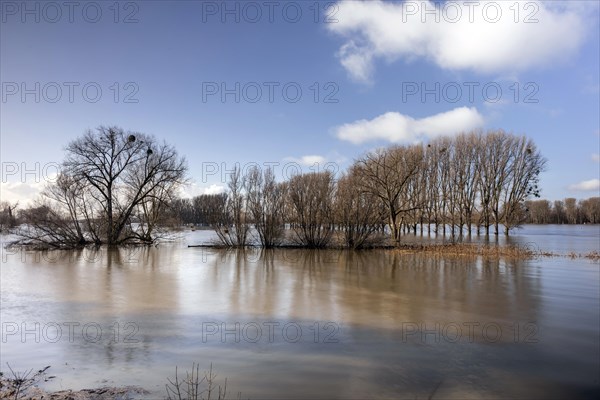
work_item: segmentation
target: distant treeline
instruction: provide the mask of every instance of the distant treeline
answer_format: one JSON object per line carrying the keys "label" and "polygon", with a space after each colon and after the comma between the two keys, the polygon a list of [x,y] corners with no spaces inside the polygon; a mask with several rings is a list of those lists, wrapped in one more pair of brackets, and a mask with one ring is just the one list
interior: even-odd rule
{"label": "distant treeline", "polygon": [[306,247],[326,247],[335,237],[348,247],[355,248],[368,244],[379,232],[398,242],[403,232],[425,230],[429,233],[449,234],[452,239],[477,233],[498,235],[501,225],[505,234],[528,219],[525,202],[532,197],[539,197],[538,177],[547,163],[530,139],[498,131],[485,133],[479,132],[461,134],[452,138],[441,137],[425,145],[391,146],[372,151],[359,158],[337,179],[329,171],[292,176],[287,182],[276,182],[273,171],[255,166],[244,173],[237,169],[231,174],[225,194],[203,195],[190,199],[177,199],[171,203],[171,209],[182,223],[204,224],[214,229],[224,245],[243,246],[249,242],[249,228],[258,235],[257,242],[266,247],[277,245],[283,240],[285,226],[291,227],[294,241]]}
{"label": "distant treeline", "polygon": [[14,227],[17,225],[18,221],[15,211],[18,207],[18,203],[13,204],[9,202],[4,201],[0,203],[0,232]]}
{"label": "distant treeline", "polygon": [[593,197],[583,200],[577,200],[574,198],[568,198],[551,202],[547,200],[533,200],[525,202],[527,213],[526,223],[537,224],[600,224],[600,197]]}

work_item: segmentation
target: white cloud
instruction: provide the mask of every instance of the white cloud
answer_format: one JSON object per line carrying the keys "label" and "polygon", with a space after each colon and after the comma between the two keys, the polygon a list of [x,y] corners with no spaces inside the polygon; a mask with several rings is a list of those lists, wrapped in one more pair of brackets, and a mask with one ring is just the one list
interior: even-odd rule
{"label": "white cloud", "polygon": [[592,154],[592,160],[596,162],[600,162],[600,154]]}
{"label": "white cloud", "polygon": [[10,202],[12,203],[19,202],[20,206],[28,206],[32,204],[33,200],[35,200],[44,188],[48,182],[43,181],[38,183],[16,182],[0,182],[0,186],[1,200]]}
{"label": "white cloud", "polygon": [[202,194],[217,194],[222,193],[225,191],[225,187],[222,185],[213,184],[203,189]]}
{"label": "white cloud", "polygon": [[[514,8],[515,1],[481,1],[471,9],[465,2],[450,2],[455,6],[435,6],[428,1],[384,2],[380,0],[364,1],[342,1],[337,3],[338,7],[335,17],[339,22],[326,25],[330,31],[345,38],[345,42],[337,53],[341,63],[353,79],[365,83],[371,82],[375,58],[390,61],[398,59],[410,60],[422,57],[447,70],[473,70],[477,72],[509,74],[535,67],[551,66],[573,56],[584,40],[586,24],[584,20],[590,13],[589,7],[598,7],[594,4],[574,7],[566,3],[556,4],[552,2],[530,1]],[[439,23],[434,16],[424,11],[438,9]],[[496,7],[500,7],[501,15],[497,22],[493,22],[496,17]],[[533,23],[523,22],[529,16],[538,21]],[[518,18],[514,13],[518,7],[519,13]]]}
{"label": "white cloud", "polygon": [[370,120],[360,120],[339,126],[335,130],[336,135],[339,139],[349,141],[356,144],[374,140],[384,140],[395,143],[413,143],[440,136],[457,134],[461,132],[483,127],[484,119],[475,108],[460,107],[452,110],[421,119],[415,119],[409,116],[395,112],[389,112]]}
{"label": "white cloud", "polygon": [[288,161],[294,162],[307,167],[314,166],[315,164],[320,165],[325,164],[327,161],[325,157],[318,155],[306,155],[298,158],[294,157],[286,157],[285,160]]}
{"label": "white cloud", "polygon": [[183,198],[192,198],[199,195],[206,194],[217,194],[222,193],[226,190],[224,185],[212,184],[207,187],[200,187],[196,184],[191,184],[179,188],[179,196]]}
{"label": "white cloud", "polygon": [[600,190],[600,180],[598,179],[593,179],[584,181],[569,186],[569,189],[575,191],[596,191]]}
{"label": "white cloud", "polygon": [[365,51],[359,47],[352,41],[343,45],[337,54],[343,67],[348,71],[355,80],[366,83],[370,82],[373,69],[373,55],[371,52]]}

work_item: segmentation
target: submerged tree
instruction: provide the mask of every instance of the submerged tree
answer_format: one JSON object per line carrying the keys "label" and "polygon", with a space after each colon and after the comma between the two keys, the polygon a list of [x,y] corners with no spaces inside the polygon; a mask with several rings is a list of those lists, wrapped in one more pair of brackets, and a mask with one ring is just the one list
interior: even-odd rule
{"label": "submerged tree", "polygon": [[[81,137],[71,142],[66,148],[67,154],[58,179],[47,187],[36,208],[28,216],[29,228],[24,232],[24,236],[45,243],[63,246],[83,245],[89,243],[114,245],[130,242],[153,242],[153,233],[162,210],[180,185],[184,183],[187,169],[185,160],[169,144],[157,142],[153,137],[140,133],[126,132],[117,127],[100,127],[94,131],[88,131]],[[39,219],[43,208],[46,219]]]}
{"label": "submerged tree", "polygon": [[307,247],[316,248],[326,247],[331,240],[334,232],[334,214],[333,216],[335,187],[332,172],[326,171],[317,173],[311,173],[293,176],[288,183],[288,196],[290,204],[290,212],[289,221],[292,226],[297,242]]}
{"label": "submerged tree", "polygon": [[356,173],[356,168],[351,168],[349,172],[337,181],[337,188],[335,196],[335,221],[337,229],[342,231],[344,243],[347,247],[356,249],[363,247],[369,243],[373,236],[378,230],[385,219],[385,211],[379,199],[371,193],[367,191],[358,189],[365,186],[357,181],[362,178]]}
{"label": "submerged tree", "polygon": [[277,183],[275,179],[275,175],[272,169],[268,167],[263,173],[256,165],[249,171],[247,179],[248,201],[247,205],[253,221],[260,242],[262,246],[268,248],[280,244],[284,235],[286,185],[281,183]]}
{"label": "submerged tree", "polygon": [[247,178],[242,174],[240,168],[236,167],[229,176],[229,181],[227,185],[228,191],[222,198],[223,202],[215,204],[216,208],[213,212],[216,216],[215,220],[211,225],[215,231],[221,243],[227,246],[236,247],[244,246],[248,244],[248,236],[250,225],[249,216],[246,209],[248,200],[248,194],[246,188]]}
{"label": "submerged tree", "polygon": [[530,197],[540,198],[539,175],[546,165],[546,160],[541,155],[532,141],[524,137],[511,137],[509,141],[509,155],[508,178],[505,183],[503,204],[502,221],[504,228],[504,232],[507,236],[511,228],[525,222],[526,218],[526,211],[523,203]]}

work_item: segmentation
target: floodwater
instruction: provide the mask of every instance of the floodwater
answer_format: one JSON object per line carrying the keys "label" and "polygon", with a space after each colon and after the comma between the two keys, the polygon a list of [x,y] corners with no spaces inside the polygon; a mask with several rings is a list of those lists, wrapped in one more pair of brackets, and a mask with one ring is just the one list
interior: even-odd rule
{"label": "floodwater", "polygon": [[[600,263],[585,258],[543,257],[527,261],[466,259],[378,250],[357,252],[333,250],[321,251],[287,249],[232,251],[186,247],[208,240],[212,234],[205,231],[187,232],[180,240],[150,248],[46,252],[3,249],[0,271],[2,339],[0,352],[1,370],[7,372],[6,362],[17,372],[49,366],[54,379],[40,385],[50,390],[138,384],[151,392],[144,397],[163,398],[168,377],[173,378],[177,365],[180,373],[198,362],[202,371],[212,365],[220,384],[227,378],[228,393],[234,397],[240,391],[243,398],[551,398],[586,398],[600,395]],[[600,226],[527,226],[509,239],[513,242],[559,253],[600,251]]]}

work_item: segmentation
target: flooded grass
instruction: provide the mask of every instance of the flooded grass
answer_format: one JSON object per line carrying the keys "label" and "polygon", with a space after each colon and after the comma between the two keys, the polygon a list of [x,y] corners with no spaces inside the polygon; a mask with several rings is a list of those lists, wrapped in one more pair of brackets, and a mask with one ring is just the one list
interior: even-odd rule
{"label": "flooded grass", "polygon": [[539,249],[535,246],[505,245],[463,243],[452,243],[448,244],[412,244],[402,245],[392,251],[406,254],[421,253],[440,256],[473,258],[474,257],[482,257],[488,259],[497,259],[501,258],[518,259],[533,259],[541,257],[563,257],[572,259],[583,258],[595,261],[600,261],[600,252],[596,251],[585,253],[570,252],[565,254]]}
{"label": "flooded grass", "polygon": [[[459,244],[453,243],[451,244],[426,244],[402,245],[395,250],[393,250],[402,253],[424,253],[432,255],[455,257],[466,257],[503,258],[532,259],[541,255],[539,251],[525,247],[510,245],[503,246],[482,244],[467,244],[461,243]],[[546,255],[554,255],[552,254],[543,254]]]}

